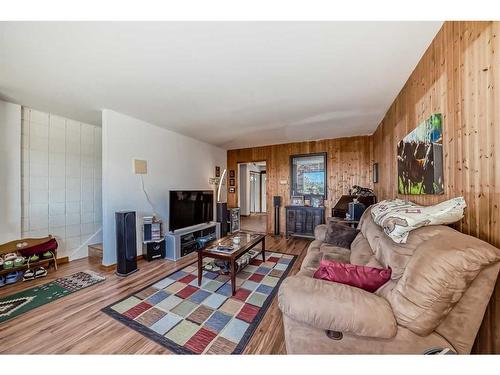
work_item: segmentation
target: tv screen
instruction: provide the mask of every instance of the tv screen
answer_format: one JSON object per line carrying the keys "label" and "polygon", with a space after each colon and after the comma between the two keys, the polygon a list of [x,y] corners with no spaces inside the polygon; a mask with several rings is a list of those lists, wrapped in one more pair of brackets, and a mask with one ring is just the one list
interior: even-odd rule
{"label": "tv screen", "polygon": [[170,202],[169,217],[169,230],[171,231],[212,221],[213,219],[213,207],[214,195],[213,191],[170,191],[169,204]]}

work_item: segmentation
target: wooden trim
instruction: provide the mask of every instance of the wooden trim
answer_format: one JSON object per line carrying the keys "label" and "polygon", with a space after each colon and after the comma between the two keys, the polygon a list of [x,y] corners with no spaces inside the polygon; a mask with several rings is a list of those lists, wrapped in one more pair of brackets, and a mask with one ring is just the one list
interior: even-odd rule
{"label": "wooden trim", "polygon": [[57,261],[58,265],[69,263],[69,257],[67,256],[64,257],[58,258],[57,257]]}
{"label": "wooden trim", "polygon": [[[102,265],[104,264],[99,265],[99,269],[103,271],[108,272],[114,270],[116,267],[116,262],[115,264],[107,265]],[[143,255],[138,255],[137,257],[137,261],[139,261],[143,259],[144,258]]]}
{"label": "wooden trim", "polygon": [[116,268],[116,264],[108,265],[101,265],[103,264],[99,265],[99,269],[106,272],[111,271]]}

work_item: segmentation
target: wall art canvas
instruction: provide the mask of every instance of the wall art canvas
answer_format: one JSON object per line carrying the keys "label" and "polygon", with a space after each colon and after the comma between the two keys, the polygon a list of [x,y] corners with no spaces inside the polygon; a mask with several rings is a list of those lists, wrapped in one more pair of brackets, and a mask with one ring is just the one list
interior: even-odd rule
{"label": "wall art canvas", "polygon": [[418,195],[427,194],[444,194],[443,161],[443,127],[441,114],[434,114],[406,136],[398,143],[397,150],[398,176],[398,192],[401,194]]}
{"label": "wall art canvas", "polygon": [[291,196],[298,195],[306,195],[326,197],[327,187],[326,171],[327,171],[327,153],[314,153],[316,154],[292,155],[290,158],[290,164],[291,168],[290,172],[292,180],[291,192]]}

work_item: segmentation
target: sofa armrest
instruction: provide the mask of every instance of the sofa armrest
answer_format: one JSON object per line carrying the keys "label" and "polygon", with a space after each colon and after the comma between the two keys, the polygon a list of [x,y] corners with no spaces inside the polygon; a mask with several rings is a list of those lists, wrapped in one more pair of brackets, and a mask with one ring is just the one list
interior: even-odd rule
{"label": "sofa armrest", "polygon": [[325,240],[327,229],[327,225],[325,224],[319,224],[321,225],[317,225],[314,230],[315,238],[317,240],[323,242],[325,242]]}
{"label": "sofa armrest", "polygon": [[294,320],[320,329],[338,331],[366,337],[391,338],[396,334],[397,324],[389,303],[383,298],[361,289],[342,284],[313,278],[300,274],[286,278],[280,287],[278,297],[279,307],[283,313]]}

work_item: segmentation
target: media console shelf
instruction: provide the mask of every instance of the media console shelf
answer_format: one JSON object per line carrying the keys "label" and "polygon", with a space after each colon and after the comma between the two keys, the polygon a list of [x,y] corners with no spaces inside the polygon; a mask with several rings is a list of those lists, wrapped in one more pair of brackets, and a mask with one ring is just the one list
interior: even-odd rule
{"label": "media console shelf", "polygon": [[318,225],[325,223],[325,211],[323,207],[295,206],[286,206],[286,237],[293,236],[310,238],[314,238],[314,228]]}
{"label": "media console shelf", "polygon": [[172,233],[167,233],[165,237],[166,239],[166,259],[173,260],[175,261],[195,251],[199,248],[200,239],[204,239],[207,241],[211,241],[220,238],[220,223],[214,222],[209,222],[211,223],[197,225],[192,227],[180,229]]}

